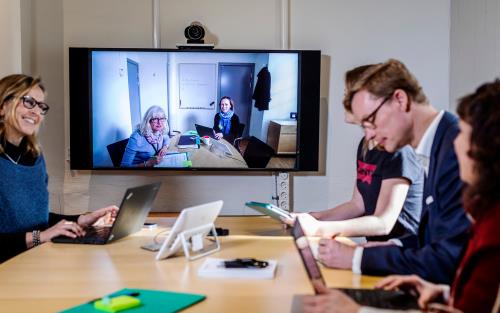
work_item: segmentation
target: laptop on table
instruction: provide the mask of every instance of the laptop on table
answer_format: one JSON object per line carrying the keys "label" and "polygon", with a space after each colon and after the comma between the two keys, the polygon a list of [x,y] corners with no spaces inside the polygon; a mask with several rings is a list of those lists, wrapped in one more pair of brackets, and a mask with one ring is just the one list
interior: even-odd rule
{"label": "laptop on table", "polygon": [[207,136],[213,139],[215,139],[215,137],[214,132],[212,128],[197,124],[195,124],[195,127],[198,134],[201,137]]}
{"label": "laptop on table", "polygon": [[[337,288],[335,289],[342,291],[361,305],[385,309],[399,309],[397,310],[419,309],[416,297],[402,291],[394,291],[375,289],[363,289]],[[311,248],[298,219],[297,219],[292,230],[295,245],[300,255],[316,294],[320,294],[318,286],[326,288],[326,284],[323,277],[320,269],[315,259]]]}
{"label": "laptop on table", "polygon": [[54,237],[51,242],[60,243],[89,244],[105,244],[122,238],[141,230],[151,208],[161,184],[160,182],[152,184],[127,189],[125,193],[115,220],[111,226],[90,226],[85,228],[86,233],[84,236],[74,238],[63,236]]}

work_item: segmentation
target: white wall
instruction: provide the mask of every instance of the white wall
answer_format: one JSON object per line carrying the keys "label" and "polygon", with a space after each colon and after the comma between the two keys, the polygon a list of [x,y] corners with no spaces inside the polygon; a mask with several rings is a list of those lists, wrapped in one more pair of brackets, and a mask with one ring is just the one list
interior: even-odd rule
{"label": "white wall", "polygon": [[21,7],[20,0],[0,0],[0,41],[2,46],[0,56],[0,77],[3,77],[9,74],[17,73],[21,73]]}
{"label": "white wall", "polygon": [[461,97],[474,91],[480,84],[500,77],[500,0],[477,0],[473,1],[461,0],[455,0],[451,2],[451,60],[450,83],[450,98],[452,101],[452,107],[456,108],[456,100]]}
{"label": "white wall", "polygon": [[291,29],[290,33],[292,49],[321,49],[325,61],[330,67],[326,79],[322,78],[321,95],[328,107],[321,110],[328,116],[327,124],[321,124],[321,133],[326,139],[326,175],[315,175],[296,177],[294,182],[295,200],[295,210],[314,210],[333,206],[350,198],[354,184],[355,174],[355,151],[362,134],[358,127],[344,123],[343,107],[341,101],[344,93],[343,78],[345,71],[362,64],[385,61],[389,58],[398,58],[404,62],[419,80],[432,104],[439,108],[449,108],[449,32],[450,16],[449,9],[450,1],[412,1],[408,0],[362,1],[325,0],[319,1],[304,1],[291,1]]}
{"label": "white wall", "polygon": [[[439,108],[449,107],[450,1],[370,0],[345,1],[341,0],[290,0],[290,44],[292,49],[322,49],[321,114],[321,172],[296,174],[293,183],[295,210],[320,210],[349,199],[354,181],[354,164],[355,148],[361,134],[357,128],[344,124],[341,103],[343,91],[343,73],[351,67],[370,62],[379,62],[391,57],[403,60],[419,79],[432,103]],[[69,213],[120,201],[125,186],[160,180],[164,182],[155,209],[173,211],[186,206],[219,198],[225,200],[224,213],[247,213],[243,203],[248,200],[270,201],[274,191],[274,178],[269,174],[243,176],[237,173],[193,173],[178,175],[174,173],[138,173],[72,172],[66,170],[62,175],[53,168],[49,168],[51,176],[64,176],[64,209]],[[64,73],[65,81],[58,86],[50,86],[49,93],[65,96],[65,124],[58,120],[50,122],[61,129],[64,124],[68,148],[68,88],[67,47],[72,46],[127,47],[152,47],[152,1],[120,0],[70,0],[60,1],[36,0],[34,14],[50,8],[61,15],[44,23],[55,28],[62,19],[62,41],[32,52],[38,58],[34,67],[63,53],[63,62],[48,68],[44,67],[42,74],[54,82],[59,81],[49,76],[54,73]],[[216,42],[218,48],[255,48],[280,49],[280,0],[259,0],[253,1],[231,0],[204,1],[186,0],[162,0],[160,4],[161,47],[174,47],[177,42],[185,42],[183,31],[190,22],[197,20],[207,26],[209,40]],[[61,145],[45,153],[48,160],[65,155]],[[41,40],[55,35],[38,32],[35,37]],[[52,129],[41,135],[48,139],[57,132]],[[61,161],[58,169],[65,169]]]}

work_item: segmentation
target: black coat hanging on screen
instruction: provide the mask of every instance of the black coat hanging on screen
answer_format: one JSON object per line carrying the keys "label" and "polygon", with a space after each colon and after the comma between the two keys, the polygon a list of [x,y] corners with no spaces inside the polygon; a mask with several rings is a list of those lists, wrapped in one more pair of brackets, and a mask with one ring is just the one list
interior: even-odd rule
{"label": "black coat hanging on screen", "polygon": [[260,111],[265,110],[269,110],[269,103],[271,100],[270,94],[271,84],[271,75],[266,65],[259,72],[257,81],[254,92],[252,97],[255,101],[255,107]]}

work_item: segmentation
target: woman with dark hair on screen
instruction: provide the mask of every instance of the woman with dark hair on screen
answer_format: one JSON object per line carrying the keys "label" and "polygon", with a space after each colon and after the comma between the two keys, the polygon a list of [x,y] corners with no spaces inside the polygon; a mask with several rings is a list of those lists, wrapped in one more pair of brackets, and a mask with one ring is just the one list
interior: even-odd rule
{"label": "woman with dark hair on screen", "polygon": [[116,216],[117,206],[109,206],[85,215],[68,216],[49,213],[48,176],[46,170],[44,158],[37,137],[39,128],[49,110],[49,106],[45,102],[45,89],[40,80],[29,76],[19,74],[4,77],[0,81],[0,231],[0,263],[28,249],[49,241],[54,237],[62,235],[74,238],[84,234],[82,227],[89,226],[102,217],[106,217],[110,221]]}
{"label": "woman with dark hair on screen", "polygon": [[[499,190],[500,172],[500,79],[493,82],[482,85],[475,92],[460,99],[457,111],[460,118],[459,126],[460,132],[453,143],[459,163],[460,177],[466,184],[463,196],[464,206],[473,222],[467,247],[458,266],[452,287],[430,283],[415,275],[409,276],[392,275],[382,280],[377,284],[377,288],[413,290],[419,296],[418,301],[421,308],[436,312],[453,312],[496,313],[500,311],[500,237],[497,232],[500,224],[500,194]],[[360,306],[340,291],[334,290],[325,290],[325,294],[304,298],[304,312],[380,312],[380,310],[373,310]],[[445,305],[432,302],[443,301]]]}
{"label": "woman with dark hair on screen", "polygon": [[225,96],[221,98],[219,105],[220,110],[221,111],[214,116],[214,124],[213,128],[215,135],[216,139],[220,139],[224,138],[226,140],[230,143],[233,144],[234,139],[238,137],[238,133],[240,125],[239,118],[234,112],[234,108],[235,104],[232,98]]}
{"label": "woman with dark hair on screen", "polygon": [[170,141],[168,134],[167,119],[164,111],[160,106],[152,105],[146,112],[142,120],[130,137],[125,150],[121,163],[121,167],[152,167],[160,163],[163,157],[167,152]]}

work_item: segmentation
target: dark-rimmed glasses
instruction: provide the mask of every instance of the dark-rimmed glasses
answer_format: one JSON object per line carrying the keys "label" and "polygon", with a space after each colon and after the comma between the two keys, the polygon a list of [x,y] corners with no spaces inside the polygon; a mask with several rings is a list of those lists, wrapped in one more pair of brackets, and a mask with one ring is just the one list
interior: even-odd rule
{"label": "dark-rimmed glasses", "polygon": [[157,123],[163,123],[167,120],[166,119],[165,117],[161,118],[152,118],[151,117],[150,122]]}
{"label": "dark-rimmed glasses", "polygon": [[46,115],[49,109],[49,107],[46,103],[37,101],[33,97],[29,96],[22,96],[21,99],[24,107],[28,109],[32,109],[36,106],[38,106],[39,107],[41,111],[40,114],[42,115]]}
{"label": "dark-rimmed glasses", "polygon": [[374,111],[367,116],[361,120],[361,127],[364,129],[374,129],[378,126],[375,125],[376,116],[381,107],[392,97],[392,94],[383,99],[383,100],[377,107]]}

